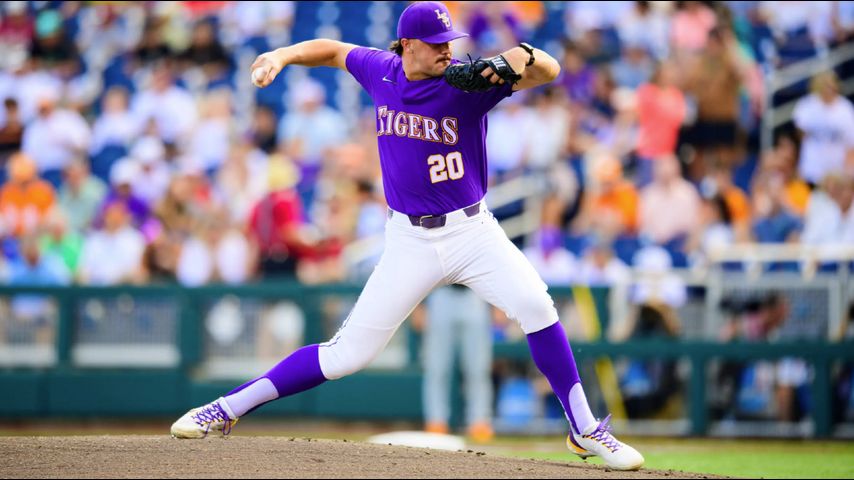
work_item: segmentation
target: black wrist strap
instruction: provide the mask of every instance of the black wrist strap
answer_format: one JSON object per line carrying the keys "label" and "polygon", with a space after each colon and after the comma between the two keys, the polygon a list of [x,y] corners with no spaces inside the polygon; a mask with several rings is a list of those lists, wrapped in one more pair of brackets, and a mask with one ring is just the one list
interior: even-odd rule
{"label": "black wrist strap", "polygon": [[528,43],[522,42],[518,45],[520,47],[528,53],[530,57],[527,63],[526,62],[526,67],[533,65],[535,63],[534,48],[530,45]]}

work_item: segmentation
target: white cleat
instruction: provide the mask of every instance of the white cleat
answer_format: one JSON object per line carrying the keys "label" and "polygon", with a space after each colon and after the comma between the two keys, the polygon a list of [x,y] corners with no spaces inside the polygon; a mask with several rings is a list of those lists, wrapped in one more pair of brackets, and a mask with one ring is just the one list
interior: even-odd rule
{"label": "white cleat", "polygon": [[644,463],[644,458],[639,452],[630,446],[619,441],[610,433],[610,427],[608,423],[610,419],[610,415],[601,422],[588,428],[583,434],[577,435],[571,431],[568,438],[567,444],[572,452],[584,459],[590,456],[600,456],[608,467],[616,470],[627,471],[640,469]]}
{"label": "white cleat", "polygon": [[225,435],[229,434],[233,425],[237,423],[238,419],[233,413],[227,403],[222,397],[212,402],[199,408],[192,409],[179,418],[171,427],[171,434],[173,438],[188,439],[196,439],[205,438],[211,430],[220,431]]}

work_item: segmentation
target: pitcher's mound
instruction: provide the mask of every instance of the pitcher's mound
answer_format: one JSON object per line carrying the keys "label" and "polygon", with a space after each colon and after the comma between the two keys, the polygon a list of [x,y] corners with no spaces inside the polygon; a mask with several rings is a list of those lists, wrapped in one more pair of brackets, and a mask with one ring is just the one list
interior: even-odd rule
{"label": "pitcher's mound", "polygon": [[709,478],[705,475],[643,470],[636,472],[616,472],[601,467],[574,462],[567,463],[499,457],[471,450],[454,452],[333,440],[317,440],[302,438],[270,437],[212,436],[204,440],[177,440],[165,435],[156,436],[0,437],[0,471],[4,478],[137,478],[141,477],[218,478],[413,478],[606,478]]}

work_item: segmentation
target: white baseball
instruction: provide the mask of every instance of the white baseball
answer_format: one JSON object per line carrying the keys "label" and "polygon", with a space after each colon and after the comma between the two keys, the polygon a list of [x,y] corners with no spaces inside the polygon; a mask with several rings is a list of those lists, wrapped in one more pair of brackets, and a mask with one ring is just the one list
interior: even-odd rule
{"label": "white baseball", "polygon": [[255,86],[260,86],[262,82],[268,73],[267,69],[262,67],[257,67],[259,68],[254,69],[252,73],[252,81]]}

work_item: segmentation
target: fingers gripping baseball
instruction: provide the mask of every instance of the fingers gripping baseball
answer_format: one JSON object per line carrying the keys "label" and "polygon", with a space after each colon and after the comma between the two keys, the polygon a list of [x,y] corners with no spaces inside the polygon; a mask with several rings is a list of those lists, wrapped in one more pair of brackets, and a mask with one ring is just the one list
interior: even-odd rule
{"label": "fingers gripping baseball", "polygon": [[254,86],[261,88],[266,87],[272,83],[282,68],[271,58],[269,54],[265,53],[266,54],[259,55],[251,67],[251,79]]}

